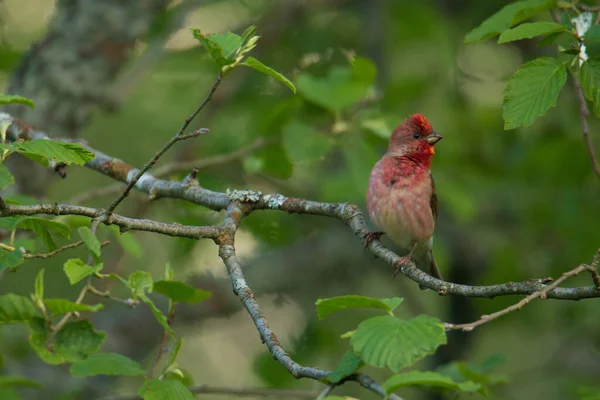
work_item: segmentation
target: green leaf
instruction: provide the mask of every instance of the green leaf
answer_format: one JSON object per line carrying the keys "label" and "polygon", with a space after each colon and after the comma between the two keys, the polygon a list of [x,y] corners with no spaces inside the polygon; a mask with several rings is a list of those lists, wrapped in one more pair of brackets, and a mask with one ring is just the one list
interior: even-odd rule
{"label": "green leaf", "polygon": [[338,363],[337,367],[327,376],[327,380],[332,383],[337,383],[348,376],[354,373],[358,369],[362,367],[364,363],[359,356],[355,354],[352,350],[348,350],[342,357]]}
{"label": "green leaf", "polygon": [[548,34],[567,31],[566,26],[551,22],[541,21],[543,22],[525,23],[502,33],[499,38],[498,43],[505,43]]}
{"label": "green leaf", "polygon": [[101,259],[101,245],[95,234],[91,230],[91,229],[86,226],[78,228],[78,232],[81,238],[85,245],[89,250],[97,261]]}
{"label": "green leaf", "polygon": [[0,250],[0,271],[6,268],[15,268],[19,266],[25,262],[24,257],[22,252],[18,248],[12,251]]}
{"label": "green leaf", "polygon": [[175,333],[169,325],[167,318],[156,306],[147,296],[141,294],[140,298],[143,302],[147,304],[156,319],[163,328],[170,334],[174,337]]}
{"label": "green leaf", "polygon": [[521,66],[514,75],[510,77],[504,93],[504,100],[503,115],[505,122],[505,130],[512,129],[517,127],[530,125],[537,116],[544,115],[549,108],[556,105],[558,95],[567,78],[566,66],[554,58],[544,57],[536,59]]}
{"label": "green leaf", "polygon": [[140,364],[122,355],[114,353],[97,353],[89,355],[86,359],[77,361],[71,365],[70,370],[71,374],[76,377],[83,377],[101,375],[116,375],[143,376],[145,372],[142,368]]}
{"label": "green leaf", "polygon": [[66,238],[69,238],[71,233],[71,228],[67,225],[50,219],[35,217],[22,217],[17,221],[16,226],[20,228],[34,231],[37,237],[41,238],[44,242],[46,247],[51,251],[56,249],[57,247],[50,233],[50,231],[57,233]]}
{"label": "green leaf", "polygon": [[323,319],[328,315],[335,312],[348,309],[365,308],[383,309],[390,314],[403,300],[402,298],[378,299],[369,297],[354,295],[349,295],[347,296],[342,296],[317,300],[316,302],[318,319]]}
{"label": "green leaf", "polygon": [[0,375],[0,389],[13,388],[35,388],[39,389],[44,388],[42,384],[34,380],[24,377],[20,376],[6,375]]}
{"label": "green leaf", "polygon": [[338,66],[330,68],[329,75],[323,78],[315,77],[306,73],[301,73],[297,79],[297,87],[299,92],[306,100],[333,112],[337,114],[355,103],[364,97],[374,81],[376,73],[376,69],[373,63],[369,60],[363,58],[357,57],[354,61],[351,68],[346,66],[342,67]]}
{"label": "green leaf", "polygon": [[180,381],[168,379],[166,380],[152,379],[144,382],[138,393],[142,398],[144,400],[195,400],[195,396]]}
{"label": "green leaf", "polygon": [[80,320],[78,321],[70,321],[64,325],[62,329],[57,332],[54,341],[54,352],[62,357],[69,362],[73,362],[85,358],[91,354],[96,353],[99,349],[106,336],[104,332],[94,330],[90,322],[86,320]]}
{"label": "green leaf", "polygon": [[436,318],[425,315],[420,315],[408,320],[403,320],[390,316],[383,316],[373,317],[362,322],[352,336],[351,343],[355,352],[368,364],[379,367],[387,367],[396,372],[405,367],[409,366],[427,355],[434,353],[439,346],[447,342],[445,331],[442,323]]}
{"label": "green leaf", "polygon": [[600,400],[600,387],[596,386],[595,387],[589,386],[581,386],[577,388],[577,392],[578,398],[580,400]]}
{"label": "green leaf", "polygon": [[32,100],[16,95],[12,95],[0,94],[0,106],[2,105],[13,104],[23,104],[28,106],[32,108],[32,109],[35,108],[34,103]]}
{"label": "green leaf", "polygon": [[176,360],[181,349],[182,343],[183,341],[181,337],[179,337],[176,342],[171,351],[169,355],[169,366],[174,365],[175,365],[176,361]]}
{"label": "green leaf", "polygon": [[69,259],[64,263],[63,269],[68,278],[71,285],[72,285],[101,270],[103,266],[102,264],[95,265],[94,267],[85,264],[81,259]]}
{"label": "green leaf", "polygon": [[29,298],[14,294],[8,294],[0,296],[0,324],[4,324],[24,322],[39,316],[39,312]]}
{"label": "green leaf", "polygon": [[44,303],[46,306],[54,315],[70,313],[71,312],[97,312],[103,308],[103,304],[90,305],[84,304],[80,304],[61,298],[54,299],[44,299]]}
{"label": "green leaf", "polygon": [[296,92],[296,88],[293,83],[282,74],[267,66],[262,63],[253,57],[249,57],[240,65],[245,65],[254,69],[275,79],[279,81],[285,85],[295,94]]}
{"label": "green leaf", "polygon": [[581,85],[586,98],[593,104],[593,108],[594,114],[598,117],[600,117],[600,58],[590,58],[580,66],[580,75]]}
{"label": "green leaf", "polygon": [[35,289],[35,297],[41,301],[44,297],[44,283],[43,279],[44,275],[44,270],[43,268],[39,270],[37,275],[36,275],[34,287]]}
{"label": "green leaf", "polygon": [[438,373],[430,371],[411,371],[395,375],[386,380],[382,385],[384,390],[388,395],[400,387],[411,386],[428,386],[460,391],[467,392],[472,391],[476,391],[480,389],[480,385],[476,383],[468,381],[466,382],[457,382],[448,377]]}
{"label": "green leaf", "polygon": [[3,189],[13,184],[14,184],[14,178],[10,171],[6,165],[2,163],[0,165],[0,189]]}
{"label": "green leaf", "polygon": [[332,147],[332,140],[324,135],[319,133],[310,125],[300,121],[294,120],[284,128],[282,136],[282,143],[284,148],[292,161],[297,162],[312,161],[319,160],[328,154]]}
{"label": "green leaf", "polygon": [[75,163],[74,164],[82,165],[89,161],[93,160],[95,157],[94,153],[86,149],[79,144],[63,142],[46,139],[38,139],[34,140],[14,143],[20,153],[26,155],[31,154],[48,158],[56,162],[61,162],[67,164]]}
{"label": "green leaf", "polygon": [[153,280],[150,274],[147,272],[139,270],[134,272],[129,276],[128,280],[128,284],[132,292],[134,299],[143,296],[148,293],[151,293],[153,288]]}
{"label": "green leaf", "polygon": [[594,25],[586,32],[583,38],[586,49],[586,54],[591,58],[600,57],[600,25]]}
{"label": "green leaf", "polygon": [[175,302],[186,302],[190,304],[194,304],[211,297],[213,293],[203,290],[197,289],[183,282],[177,281],[159,280],[161,281],[154,282],[153,288],[155,292],[162,294]]}
{"label": "green leaf", "polygon": [[511,27],[525,20],[542,11],[550,9],[556,6],[556,0],[527,0],[511,3],[505,6],[496,13],[482,22],[481,24],[466,35],[464,41],[465,44],[473,43],[486,40],[499,34]]}
{"label": "green leaf", "polygon": [[228,32],[221,34],[206,34],[201,33],[200,29],[191,29],[194,36],[202,45],[217,63],[221,67],[232,64],[236,61],[235,55],[237,51],[242,43],[242,39],[241,37],[230,32]]}

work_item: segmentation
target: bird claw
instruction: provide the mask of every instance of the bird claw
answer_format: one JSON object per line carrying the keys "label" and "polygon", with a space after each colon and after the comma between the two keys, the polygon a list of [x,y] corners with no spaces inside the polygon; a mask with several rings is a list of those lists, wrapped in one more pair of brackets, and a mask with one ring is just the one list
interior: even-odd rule
{"label": "bird claw", "polygon": [[397,260],[395,264],[396,268],[394,273],[394,277],[396,277],[401,270],[402,266],[406,265],[407,264],[411,261],[411,256],[409,253],[409,255],[401,257]]}
{"label": "bird claw", "polygon": [[380,238],[384,233],[382,232],[368,232],[365,236],[365,244],[364,249],[366,250],[374,240],[379,240]]}

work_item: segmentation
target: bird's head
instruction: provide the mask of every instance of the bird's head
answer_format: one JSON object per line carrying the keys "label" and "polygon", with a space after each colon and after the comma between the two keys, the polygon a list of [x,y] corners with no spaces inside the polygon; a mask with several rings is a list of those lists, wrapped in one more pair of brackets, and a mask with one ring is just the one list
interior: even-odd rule
{"label": "bird's head", "polygon": [[431,157],[435,152],[434,145],[443,138],[441,135],[434,131],[431,125],[425,117],[421,114],[413,114],[397,126],[392,133],[388,146],[388,155],[395,156],[401,156],[410,154],[425,157]]}

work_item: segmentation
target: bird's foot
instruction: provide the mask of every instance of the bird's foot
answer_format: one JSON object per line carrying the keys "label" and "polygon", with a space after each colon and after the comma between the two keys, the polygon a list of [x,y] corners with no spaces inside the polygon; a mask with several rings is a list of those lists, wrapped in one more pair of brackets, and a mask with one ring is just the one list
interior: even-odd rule
{"label": "bird's foot", "polygon": [[402,267],[410,262],[411,262],[412,253],[411,251],[411,254],[401,257],[396,261],[395,265],[396,269],[395,270],[394,277],[396,277],[400,272]]}
{"label": "bird's foot", "polygon": [[365,236],[365,242],[364,249],[366,250],[374,240],[379,240],[380,238],[384,233],[382,232],[368,232]]}

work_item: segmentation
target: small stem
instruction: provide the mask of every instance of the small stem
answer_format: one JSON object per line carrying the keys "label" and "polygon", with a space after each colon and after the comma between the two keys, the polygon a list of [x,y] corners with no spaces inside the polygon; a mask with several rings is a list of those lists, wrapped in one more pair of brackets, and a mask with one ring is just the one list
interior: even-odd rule
{"label": "small stem", "polygon": [[[67,323],[75,313],[69,312],[62,317],[57,324],[50,328],[54,335],[63,328],[66,323]],[[89,276],[86,285],[82,289],[79,294],[75,302],[76,304],[81,304],[91,286],[91,276]]]}
{"label": "small stem", "polygon": [[[167,331],[165,330],[159,344],[157,356],[150,370],[149,374],[149,378],[153,378],[157,367],[164,353],[165,346],[169,335]],[[171,327],[175,314],[175,310],[171,305],[170,309],[171,309],[167,318],[167,324]]]}
{"label": "small stem", "polygon": [[595,174],[600,178],[600,166],[597,160],[594,148],[589,135],[589,126],[588,124],[589,110],[584,94],[583,90],[580,83],[578,79],[574,78],[573,79],[580,108],[580,120],[582,132],[584,139],[592,164],[593,169]]}

